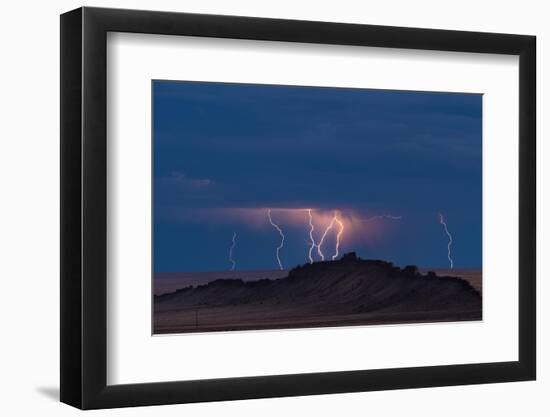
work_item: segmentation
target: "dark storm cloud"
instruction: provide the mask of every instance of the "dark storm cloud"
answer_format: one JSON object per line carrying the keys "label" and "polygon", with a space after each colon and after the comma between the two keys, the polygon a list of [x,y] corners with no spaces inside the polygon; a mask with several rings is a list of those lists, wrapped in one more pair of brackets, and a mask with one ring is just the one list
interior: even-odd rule
{"label": "dark storm cloud", "polygon": [[[323,88],[315,88],[206,83],[154,82],[154,101],[155,223],[159,228],[155,241],[161,252],[156,268],[163,270],[187,268],[168,255],[170,248],[181,244],[176,234],[193,234],[195,242],[225,238],[226,230],[210,227],[208,236],[202,234],[196,222],[186,231],[187,223],[172,213],[199,211],[203,209],[283,207],[293,208],[308,207],[331,209],[344,208],[368,211],[398,211],[414,221],[415,225],[403,226],[403,232],[417,232],[433,222],[433,213],[444,209],[451,224],[464,229],[464,264],[480,265],[481,259],[481,96],[476,95]],[[414,263],[437,264],[439,258],[429,252]],[[404,241],[395,247],[396,258],[407,252]],[[435,247],[438,230],[426,238],[426,245]],[[188,268],[199,268],[193,263]]]}

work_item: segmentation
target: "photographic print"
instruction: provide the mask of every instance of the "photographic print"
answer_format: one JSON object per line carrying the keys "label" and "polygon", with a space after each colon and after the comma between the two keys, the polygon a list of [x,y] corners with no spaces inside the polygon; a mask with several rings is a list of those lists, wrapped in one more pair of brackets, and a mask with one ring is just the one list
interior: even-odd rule
{"label": "photographic print", "polygon": [[470,321],[482,319],[482,94],[224,83],[156,80],[152,82],[153,129],[153,334],[158,334]]}

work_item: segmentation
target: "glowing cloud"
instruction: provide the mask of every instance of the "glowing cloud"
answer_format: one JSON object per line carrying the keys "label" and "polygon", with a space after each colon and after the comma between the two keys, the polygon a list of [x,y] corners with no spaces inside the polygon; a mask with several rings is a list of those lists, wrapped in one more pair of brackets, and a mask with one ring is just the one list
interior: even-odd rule
{"label": "glowing cloud", "polygon": [[[401,216],[390,214],[382,214],[370,217],[360,210],[349,208],[326,209],[321,207],[264,207],[205,207],[175,208],[169,213],[173,218],[183,222],[203,223],[215,226],[222,225],[226,228],[229,224],[235,230],[252,230],[259,234],[263,234],[273,228],[280,234],[280,241],[277,246],[276,255],[278,268],[285,269],[281,257],[283,247],[288,244],[289,238],[301,231],[305,240],[304,261],[310,263],[320,260],[324,261],[337,258],[340,254],[343,241],[347,245],[362,244],[367,236],[370,244],[384,235],[375,220],[400,220]],[[233,247],[232,258],[235,261]]]}

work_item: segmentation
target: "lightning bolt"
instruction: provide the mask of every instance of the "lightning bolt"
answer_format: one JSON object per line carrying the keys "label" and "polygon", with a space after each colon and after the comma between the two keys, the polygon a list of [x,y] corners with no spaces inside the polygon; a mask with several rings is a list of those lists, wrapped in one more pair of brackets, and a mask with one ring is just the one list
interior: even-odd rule
{"label": "lightning bolt", "polygon": [[440,224],[443,225],[444,230],[449,239],[447,247],[448,249],[448,259],[450,263],[450,268],[453,269],[454,265],[453,258],[452,260],[451,253],[451,246],[453,241],[452,236],[449,232],[447,226],[444,216],[440,213],[439,215],[440,219]]}
{"label": "lightning bolt", "polygon": [[[335,210],[334,216],[331,220],[331,221],[325,230],[317,246],[318,253],[322,260],[323,262],[325,258],[324,255],[322,251],[322,246],[325,239],[328,233],[334,226],[334,224],[337,220],[337,213]],[[339,242],[337,242],[337,245],[339,245]],[[341,223],[340,221],[337,222]]]}
{"label": "lightning bolt", "polygon": [[385,219],[383,218],[394,220],[399,220],[403,218],[400,216],[395,216],[387,214],[383,214],[385,215],[377,215],[363,220],[365,223],[373,221],[379,219]]}
{"label": "lightning bolt", "polygon": [[317,246],[317,250],[320,257],[323,262],[325,258],[323,253],[322,252],[322,246],[325,238],[328,233],[332,228],[333,227],[335,222],[334,218],[333,218],[325,230]]}
{"label": "lightning bolt", "polygon": [[337,218],[337,214],[335,211],[335,215],[334,219],[335,221],[339,226],[339,230],[337,234],[335,248],[335,255],[332,256],[332,260],[334,260],[338,257],[339,253],[339,249],[341,238],[342,235],[344,230],[344,226],[343,222],[339,219]]}
{"label": "lightning bolt", "polygon": [[279,226],[273,222],[271,215],[271,209],[267,209],[267,215],[270,223],[279,233],[281,237],[281,241],[279,246],[277,247],[276,252],[276,256],[280,269],[283,270],[283,267],[280,258],[280,251],[284,245],[285,236],[284,236],[283,232]]}
{"label": "lightning bolt", "polygon": [[309,228],[310,226],[309,234],[311,246],[310,246],[308,255],[310,264],[313,263],[313,259],[312,254],[313,250],[316,246],[315,241],[313,236],[314,228],[312,215],[312,211],[311,209],[307,209],[309,218]]}
{"label": "lightning bolt", "polygon": [[235,260],[233,258],[233,251],[236,245],[236,243],[237,233],[235,232],[234,231],[232,239],[232,243],[229,250],[229,261],[230,261],[232,265],[231,269],[232,271],[235,270],[236,264]]}

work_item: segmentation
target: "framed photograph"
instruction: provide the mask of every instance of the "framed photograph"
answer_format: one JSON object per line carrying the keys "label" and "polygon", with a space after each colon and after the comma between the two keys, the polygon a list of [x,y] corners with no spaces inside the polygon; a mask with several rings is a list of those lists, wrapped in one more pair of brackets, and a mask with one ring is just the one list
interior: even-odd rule
{"label": "framed photograph", "polygon": [[61,401],[85,409],[533,380],[536,374],[535,259],[535,37],[530,36],[227,16],[90,8],[81,8],[61,15]]}

